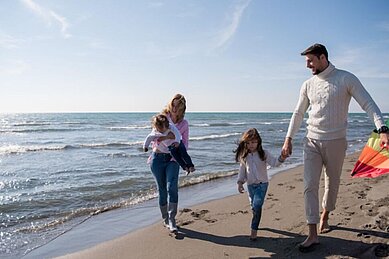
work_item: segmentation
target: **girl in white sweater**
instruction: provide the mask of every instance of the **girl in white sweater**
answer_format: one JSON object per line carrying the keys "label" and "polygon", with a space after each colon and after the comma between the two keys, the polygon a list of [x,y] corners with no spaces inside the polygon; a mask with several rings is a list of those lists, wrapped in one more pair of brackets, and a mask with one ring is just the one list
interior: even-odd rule
{"label": "girl in white sweater", "polygon": [[258,132],[255,128],[251,128],[243,134],[234,153],[236,153],[235,160],[240,163],[238,178],[237,185],[238,183],[238,191],[243,194],[244,190],[243,184],[247,181],[247,186],[250,203],[252,209],[253,215],[251,223],[251,231],[250,240],[255,241],[257,237],[257,232],[261,217],[262,209],[268,186],[268,182],[267,165],[274,167],[278,166],[285,161],[285,157],[279,155],[278,159],[273,156],[267,151],[262,148],[262,140]]}

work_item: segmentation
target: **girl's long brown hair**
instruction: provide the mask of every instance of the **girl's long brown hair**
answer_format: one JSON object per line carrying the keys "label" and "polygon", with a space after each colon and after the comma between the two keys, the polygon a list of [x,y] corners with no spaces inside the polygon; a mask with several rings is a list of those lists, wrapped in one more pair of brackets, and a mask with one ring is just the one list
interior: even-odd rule
{"label": "girl's long brown hair", "polygon": [[256,140],[258,141],[258,145],[257,150],[260,158],[263,162],[266,158],[265,157],[265,153],[262,147],[262,140],[256,128],[251,128],[244,132],[241,138],[238,143],[238,147],[232,152],[236,153],[235,157],[235,161],[237,162],[241,162],[245,161],[246,158],[249,152],[249,151],[246,144],[248,141]]}

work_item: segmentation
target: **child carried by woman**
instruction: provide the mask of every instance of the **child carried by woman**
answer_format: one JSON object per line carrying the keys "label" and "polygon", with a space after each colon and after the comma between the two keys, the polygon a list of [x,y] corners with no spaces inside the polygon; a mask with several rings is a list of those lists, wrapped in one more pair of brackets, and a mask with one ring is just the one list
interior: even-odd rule
{"label": "child carried by woman", "polygon": [[181,135],[177,128],[169,121],[168,117],[162,114],[158,114],[152,118],[152,131],[146,138],[143,145],[143,151],[147,153],[149,145],[152,141],[156,141],[158,144],[154,146],[154,151],[158,150],[163,152],[170,153],[177,162],[188,174],[195,171],[193,163],[190,156],[189,156],[185,147],[181,140]]}

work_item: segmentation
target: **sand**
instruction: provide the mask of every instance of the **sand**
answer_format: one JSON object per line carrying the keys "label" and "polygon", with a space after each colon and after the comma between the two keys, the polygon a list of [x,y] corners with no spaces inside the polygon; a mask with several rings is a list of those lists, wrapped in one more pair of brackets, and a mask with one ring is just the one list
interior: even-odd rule
{"label": "sand", "polygon": [[[301,253],[295,246],[304,240],[308,229],[305,220],[303,195],[302,166],[297,167],[278,174],[271,179],[266,200],[264,205],[258,240],[253,242],[249,240],[251,213],[247,193],[235,195],[188,208],[181,208],[177,218],[179,229],[178,234],[172,234],[159,223],[130,233],[124,236],[76,253],[65,255],[59,258],[111,258],[242,258],[382,258],[389,257],[389,197],[388,193],[389,179],[389,174],[373,179],[364,178],[352,179],[350,174],[359,154],[354,154],[346,157],[344,165],[336,209],[330,213],[330,224],[332,228],[331,232],[319,235],[320,245],[308,253]],[[320,197],[322,196],[324,182],[322,178]]]}

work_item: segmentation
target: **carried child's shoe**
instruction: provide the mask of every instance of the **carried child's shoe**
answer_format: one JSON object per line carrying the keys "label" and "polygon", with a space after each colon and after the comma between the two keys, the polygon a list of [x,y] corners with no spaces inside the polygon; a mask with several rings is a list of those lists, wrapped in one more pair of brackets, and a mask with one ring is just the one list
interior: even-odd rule
{"label": "carried child's shoe", "polygon": [[195,170],[194,166],[190,166],[192,167],[188,167],[184,170],[187,172],[186,175],[187,176],[191,173],[195,171],[196,169]]}
{"label": "carried child's shoe", "polygon": [[187,171],[186,176],[195,171],[196,169],[195,170],[194,166],[190,167],[189,167],[185,170]]}

